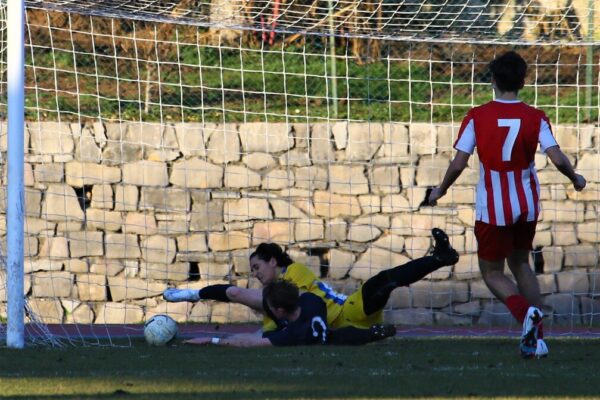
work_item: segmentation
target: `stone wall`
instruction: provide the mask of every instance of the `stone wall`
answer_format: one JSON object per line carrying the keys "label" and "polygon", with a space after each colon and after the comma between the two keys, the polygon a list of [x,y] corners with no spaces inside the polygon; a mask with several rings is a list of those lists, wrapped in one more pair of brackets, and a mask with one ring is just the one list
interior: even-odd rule
{"label": "stone wall", "polygon": [[[140,322],[154,313],[167,312],[180,321],[219,322],[256,321],[261,317],[240,305],[204,303],[165,304],[160,295],[168,286],[200,288],[208,284],[231,281],[241,286],[257,286],[248,276],[248,255],[259,242],[275,241],[287,247],[292,257],[307,264],[343,293],[352,291],[364,280],[383,269],[426,254],[430,245],[430,229],[435,226],[446,229],[462,257],[456,266],[441,269],[409,288],[395,289],[386,311],[387,321],[402,324],[484,325],[509,323],[511,319],[503,305],[494,300],[478,272],[473,226],[474,187],[479,176],[475,159],[436,209],[422,205],[427,187],[438,184],[452,156],[457,127],[446,124],[337,123],[295,124],[135,124],[85,124],[27,123],[25,179],[26,240],[25,287],[31,307],[47,322],[109,323]],[[541,288],[556,324],[597,324],[600,317],[598,258],[599,233],[598,208],[600,172],[599,129],[589,125],[556,127],[557,141],[589,181],[587,190],[577,194],[542,154],[537,156],[543,210],[535,242],[544,263],[538,265]],[[6,126],[0,141],[3,163],[3,188],[6,184]],[[0,209],[5,210],[5,191],[0,194]],[[4,284],[0,284],[0,302],[5,300]],[[0,232],[5,235],[5,218],[0,219]]]}

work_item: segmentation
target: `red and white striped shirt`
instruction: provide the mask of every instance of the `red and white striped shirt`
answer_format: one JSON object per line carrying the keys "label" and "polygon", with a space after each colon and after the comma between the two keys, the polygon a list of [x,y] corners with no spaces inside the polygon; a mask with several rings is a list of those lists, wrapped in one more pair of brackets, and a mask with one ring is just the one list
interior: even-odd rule
{"label": "red and white striped shirt", "polygon": [[489,224],[499,226],[511,225],[518,221],[536,221],[539,214],[539,200],[540,190],[534,163],[534,159],[538,144],[542,152],[551,147],[558,145],[552,133],[549,121],[544,112],[519,101],[505,101],[495,100],[470,110],[462,123],[454,148],[472,155],[476,146],[480,162],[480,175],[476,197],[476,220]]}

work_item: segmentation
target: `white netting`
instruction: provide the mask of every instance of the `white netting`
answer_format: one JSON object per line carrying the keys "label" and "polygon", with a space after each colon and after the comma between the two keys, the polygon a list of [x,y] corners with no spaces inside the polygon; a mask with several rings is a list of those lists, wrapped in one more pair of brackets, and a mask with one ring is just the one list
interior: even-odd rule
{"label": "white netting", "polygon": [[[199,288],[212,283],[231,282],[241,286],[258,286],[249,276],[247,255],[262,241],[276,240],[340,291],[348,292],[381,269],[424,255],[430,245],[429,230],[433,225],[447,229],[462,258],[457,266],[445,268],[409,288],[396,289],[386,309],[386,319],[397,324],[481,328],[516,325],[506,310],[487,290],[478,271],[473,232],[474,191],[478,173],[476,159],[437,209],[422,205],[427,188],[438,184],[452,155],[458,125],[468,109],[492,98],[486,64],[498,53],[513,47],[524,55],[531,69],[521,98],[549,114],[560,145],[590,182],[586,191],[577,195],[541,154],[537,158],[544,210],[536,239],[536,269],[551,316],[547,325],[569,331],[598,325],[598,220],[599,110],[598,51],[587,3],[474,3],[432,5],[403,2],[118,2],[29,2],[26,33],[26,205],[25,287],[30,310],[62,340],[99,344],[140,334],[140,322],[163,311],[182,322],[258,322],[259,315],[231,304],[163,302],[161,292],[169,286]],[[6,35],[1,36],[2,114],[6,109]],[[0,151],[5,160],[6,128],[2,123]]]}

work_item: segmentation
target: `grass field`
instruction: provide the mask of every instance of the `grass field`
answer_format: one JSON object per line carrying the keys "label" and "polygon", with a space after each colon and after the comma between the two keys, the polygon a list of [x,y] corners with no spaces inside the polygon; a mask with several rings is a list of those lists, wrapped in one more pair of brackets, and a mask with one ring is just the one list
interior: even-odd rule
{"label": "grass field", "polygon": [[600,398],[600,370],[596,367],[600,354],[600,341],[591,339],[549,339],[550,357],[542,360],[523,360],[518,357],[514,339],[465,338],[396,338],[379,344],[361,347],[318,347],[239,349],[216,347],[195,347],[178,344],[163,348],[152,348],[139,341],[132,347],[27,348],[23,350],[0,349],[0,398],[41,399],[275,399],[375,399],[434,398]]}

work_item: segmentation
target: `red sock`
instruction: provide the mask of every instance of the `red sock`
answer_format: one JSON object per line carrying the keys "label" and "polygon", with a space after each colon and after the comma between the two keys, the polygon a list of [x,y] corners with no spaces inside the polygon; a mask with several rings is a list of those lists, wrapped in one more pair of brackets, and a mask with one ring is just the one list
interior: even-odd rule
{"label": "red sock", "polygon": [[513,295],[506,298],[505,304],[511,313],[519,323],[523,323],[529,307],[530,305],[525,297],[521,295]]}

